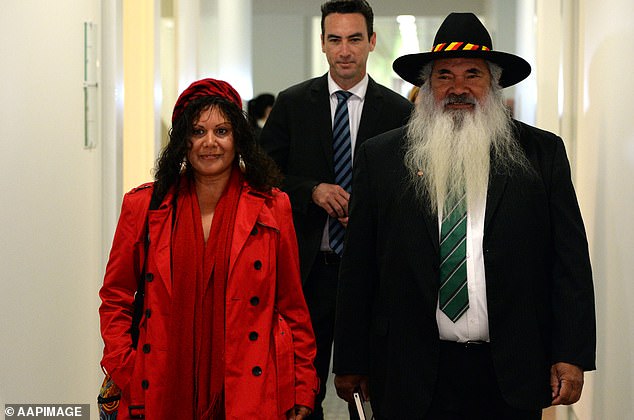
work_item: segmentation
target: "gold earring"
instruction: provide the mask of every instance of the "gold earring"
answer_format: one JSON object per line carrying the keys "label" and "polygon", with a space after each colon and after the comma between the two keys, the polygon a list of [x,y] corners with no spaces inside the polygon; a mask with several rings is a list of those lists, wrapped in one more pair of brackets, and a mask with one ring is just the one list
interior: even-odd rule
{"label": "gold earring", "polygon": [[244,160],[242,156],[240,154],[239,157],[239,163],[238,161],[239,168],[243,174],[244,173],[246,172],[246,165]]}

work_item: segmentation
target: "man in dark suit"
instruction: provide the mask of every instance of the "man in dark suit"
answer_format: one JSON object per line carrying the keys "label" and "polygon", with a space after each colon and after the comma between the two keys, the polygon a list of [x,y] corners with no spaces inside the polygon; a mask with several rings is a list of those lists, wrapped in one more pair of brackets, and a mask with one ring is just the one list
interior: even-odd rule
{"label": "man in dark suit", "polygon": [[432,52],[403,56],[394,61],[394,70],[404,79],[421,87],[420,101],[407,126],[370,139],[357,151],[346,244],[341,263],[335,333],[334,369],[338,394],[349,401],[358,386],[370,397],[376,419],[540,419],[543,406],[574,403],[580,398],[584,371],[595,369],[596,331],[593,288],[587,241],[562,140],[555,135],[510,119],[501,90],[522,80],[530,73],[530,65],[518,56],[492,50],[491,38],[481,22],[471,13],[451,13],[439,28]]}
{"label": "man in dark suit", "polygon": [[369,53],[375,48],[376,36],[373,30],[373,11],[366,1],[343,1],[328,1],[322,5],[322,49],[329,63],[329,73],[293,86],[280,93],[260,136],[260,143],[281,168],[285,176],[283,188],[290,196],[299,247],[301,271],[305,295],[311,315],[318,348],[315,364],[321,380],[321,388],[312,418],[323,418],[321,403],[325,395],[332,346],[339,256],[336,251],[338,246],[330,243],[335,237],[331,229],[338,229],[341,236],[347,221],[350,182],[339,181],[340,173],[335,171],[335,147],[333,143],[333,123],[338,103],[338,90],[352,93],[347,100],[345,131],[350,133],[348,143],[351,157],[341,164],[343,174],[351,175],[350,165],[356,149],[368,138],[405,124],[412,108],[405,98],[378,84],[366,74],[366,64]]}

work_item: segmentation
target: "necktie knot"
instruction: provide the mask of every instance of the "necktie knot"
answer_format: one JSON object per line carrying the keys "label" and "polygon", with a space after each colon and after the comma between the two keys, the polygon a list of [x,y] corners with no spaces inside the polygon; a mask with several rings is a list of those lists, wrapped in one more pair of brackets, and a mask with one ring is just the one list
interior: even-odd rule
{"label": "necktie knot", "polygon": [[340,90],[335,92],[335,93],[337,97],[339,105],[340,104],[343,102],[345,102],[351,97],[352,93],[347,91]]}

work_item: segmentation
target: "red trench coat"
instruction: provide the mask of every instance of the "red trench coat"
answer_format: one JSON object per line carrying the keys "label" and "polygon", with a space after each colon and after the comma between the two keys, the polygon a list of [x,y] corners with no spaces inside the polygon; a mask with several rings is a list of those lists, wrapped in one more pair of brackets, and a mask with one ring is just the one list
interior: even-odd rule
{"label": "red trench coat", "polygon": [[[310,319],[301,288],[296,240],[288,196],[276,189],[268,194],[255,191],[245,184],[239,200],[231,252],[226,294],[225,391],[226,419],[285,419],[285,412],[297,404],[312,407],[319,386],[313,363],[316,350]],[[170,193],[158,209],[150,211],[148,216],[150,240],[146,273],[144,311],[137,350],[132,349],[129,331],[133,302],[144,251],[143,229],[153,184],[144,184],[125,195],[100,295],[102,302],[100,307],[101,331],[105,346],[101,365],[123,392],[118,418],[129,418],[130,414],[142,414],[149,420],[164,418],[178,419],[178,413],[159,412],[165,388],[165,374],[171,287],[171,233],[172,207]]]}

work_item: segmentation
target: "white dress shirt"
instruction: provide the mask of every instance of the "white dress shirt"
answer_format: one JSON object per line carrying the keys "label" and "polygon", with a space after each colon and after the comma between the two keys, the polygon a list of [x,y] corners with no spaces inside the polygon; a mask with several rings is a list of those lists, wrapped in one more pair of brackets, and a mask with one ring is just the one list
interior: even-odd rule
{"label": "white dress shirt", "polygon": [[[349,123],[350,127],[351,147],[351,159],[354,160],[354,153],[359,126],[368,85],[369,77],[367,72],[361,81],[346,91],[353,93],[347,101]],[[333,79],[328,72],[328,86],[330,97],[331,121],[331,127],[334,122],[334,117],[338,103],[338,99],[335,92],[343,90]],[[328,221],[327,221],[323,232],[320,251],[331,251],[329,243],[329,236]]]}

